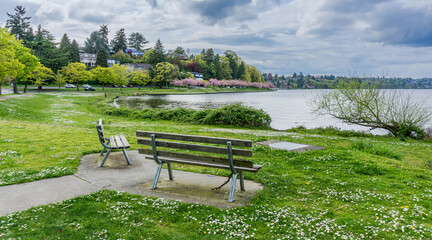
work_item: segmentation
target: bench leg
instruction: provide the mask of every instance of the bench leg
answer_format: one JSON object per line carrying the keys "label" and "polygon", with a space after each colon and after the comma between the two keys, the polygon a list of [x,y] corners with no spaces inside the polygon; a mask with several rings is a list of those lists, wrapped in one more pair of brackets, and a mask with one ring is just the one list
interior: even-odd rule
{"label": "bench leg", "polygon": [[105,147],[104,147],[100,154],[100,156],[103,156],[103,154],[106,149]]}
{"label": "bench leg", "polygon": [[109,155],[111,151],[111,147],[109,150],[108,148],[108,151],[102,161],[100,165],[100,167],[104,167],[103,166]]}
{"label": "bench leg", "polygon": [[157,184],[161,171],[163,164],[162,162],[158,167],[156,173],[152,187],[152,189],[156,189],[157,188]]}
{"label": "bench leg", "polygon": [[241,191],[243,192],[245,191],[244,182],[244,178],[243,171],[239,171],[240,183]]}
{"label": "bench leg", "polygon": [[128,155],[125,149],[126,148],[122,148],[122,150],[126,159],[128,165],[131,165],[131,163]]}
{"label": "bench leg", "polygon": [[234,173],[232,177],[232,181],[229,197],[228,202],[233,202],[234,200],[235,189],[236,187],[237,173],[235,173],[235,175]]}
{"label": "bench leg", "polygon": [[169,175],[169,180],[172,181],[173,181],[173,176],[172,172],[171,163],[169,162],[167,162],[167,166]]}

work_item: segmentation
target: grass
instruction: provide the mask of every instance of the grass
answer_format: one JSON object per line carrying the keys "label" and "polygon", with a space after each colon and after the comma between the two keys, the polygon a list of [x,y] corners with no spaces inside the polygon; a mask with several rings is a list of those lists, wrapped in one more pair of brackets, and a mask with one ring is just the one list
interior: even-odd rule
{"label": "grass", "polygon": [[[0,101],[0,185],[7,185],[75,173],[81,155],[100,151],[94,121],[103,117],[106,134],[121,133],[127,137],[133,148],[137,149],[135,130],[145,130],[246,139],[261,141],[273,139],[324,146],[325,150],[298,153],[275,150],[262,146],[254,146],[254,163],[263,165],[263,169],[256,174],[246,173],[244,177],[261,183],[265,186],[248,206],[226,210],[202,205],[190,204],[111,191],[102,191],[55,204],[37,207],[29,210],[0,217],[0,239],[185,239],[393,239],[429,239],[432,235],[432,171],[430,161],[432,150],[430,141],[402,141],[389,137],[337,131],[333,129],[279,131],[197,125],[166,121],[138,120],[100,114],[97,103],[105,98],[101,92],[84,94],[72,92],[53,92]],[[223,175],[227,175],[226,171],[182,165],[177,165],[177,169]]]}

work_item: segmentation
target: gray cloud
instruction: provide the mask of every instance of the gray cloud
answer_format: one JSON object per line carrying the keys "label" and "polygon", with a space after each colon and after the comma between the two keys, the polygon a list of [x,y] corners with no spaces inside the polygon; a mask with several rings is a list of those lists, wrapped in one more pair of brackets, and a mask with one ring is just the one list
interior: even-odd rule
{"label": "gray cloud", "polygon": [[[205,1],[191,2],[190,5],[192,11],[198,12],[201,17],[209,24],[215,24],[222,21],[231,16],[235,16],[240,19],[250,19],[256,17],[250,12],[244,11],[247,7],[253,0],[238,0],[234,1],[230,0],[208,0],[210,1]],[[239,13],[238,10],[240,10],[239,7],[243,8],[243,11]]]}
{"label": "gray cloud", "polygon": [[406,8],[399,4],[392,3],[380,7],[372,17],[371,15],[370,27],[365,30],[366,38],[375,41],[382,42],[386,44],[408,45],[413,46],[432,46],[432,2],[429,6],[429,10],[426,8],[418,9]]}
{"label": "gray cloud", "polygon": [[110,23],[116,15],[115,14],[107,13],[92,11],[78,11],[75,9],[69,11],[69,18],[83,22],[87,23],[102,24]]}

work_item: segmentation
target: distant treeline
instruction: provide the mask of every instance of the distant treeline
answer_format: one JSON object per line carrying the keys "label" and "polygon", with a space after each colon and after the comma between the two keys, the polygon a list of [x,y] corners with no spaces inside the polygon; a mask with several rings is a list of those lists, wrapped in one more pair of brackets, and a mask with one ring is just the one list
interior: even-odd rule
{"label": "distant treeline", "polygon": [[[353,77],[348,77],[329,75],[306,75],[294,73],[293,75],[289,76],[282,75],[280,76],[277,74],[273,75],[270,73],[263,73],[262,75],[265,81],[270,81],[277,87],[283,89],[331,89],[335,88],[340,80],[346,80]],[[407,78],[397,78],[375,77],[357,77],[355,78],[362,82],[368,82],[381,88],[386,89],[432,89],[432,78],[423,78],[419,79]]]}

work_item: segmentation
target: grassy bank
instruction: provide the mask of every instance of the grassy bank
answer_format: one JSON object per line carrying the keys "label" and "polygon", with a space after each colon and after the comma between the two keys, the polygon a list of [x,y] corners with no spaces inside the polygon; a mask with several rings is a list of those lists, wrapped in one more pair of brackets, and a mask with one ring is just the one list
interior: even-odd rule
{"label": "grassy bank", "polygon": [[[96,91],[93,92],[101,92],[109,94],[134,95],[142,95],[149,94],[153,95],[174,94],[203,94],[226,93],[255,92],[268,91],[272,91],[268,89],[248,88],[228,88],[212,87],[204,88],[200,87],[198,88],[176,87],[167,88],[143,87],[139,90],[137,87],[129,88],[121,88],[105,87],[104,89],[99,85],[92,85]],[[79,91],[76,90],[76,88],[63,88],[65,87],[58,88],[58,86],[52,85],[44,85],[42,90],[40,90],[40,93],[52,92],[80,92],[91,93],[83,91],[86,90],[80,86]],[[27,89],[28,92],[37,92],[38,90],[36,87],[30,86]],[[22,92],[25,86],[18,86],[18,90]]]}
{"label": "grassy bank", "polygon": [[[140,120],[102,114],[97,103],[104,99],[103,93],[60,93],[39,94],[0,101],[0,185],[6,185],[75,173],[81,155],[101,151],[95,128],[95,120],[103,118],[106,133],[125,134],[133,148],[137,149],[135,130],[145,130],[246,139],[251,139],[255,142],[274,139],[324,146],[325,150],[297,153],[275,150],[260,146],[254,146],[254,163],[263,165],[263,169],[256,174],[245,173],[246,178],[262,183],[265,187],[247,207],[224,210],[211,207],[108,191],[103,191],[69,200],[62,203],[38,207],[22,212],[0,217],[0,238],[47,239],[100,239],[224,239],[228,238],[279,239],[429,239],[432,235],[432,182],[431,143],[426,141],[402,141],[392,138],[334,131],[297,129],[289,132],[208,126],[165,121]],[[228,172],[221,170],[178,165],[177,169],[228,176]]]}

